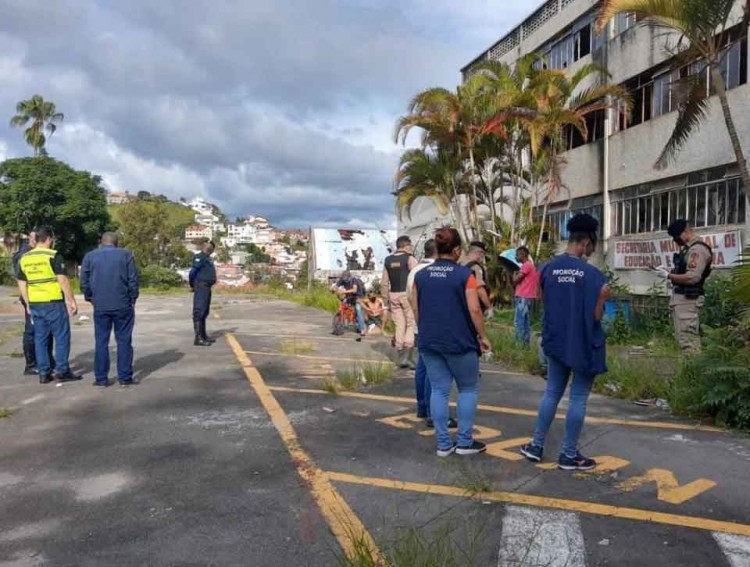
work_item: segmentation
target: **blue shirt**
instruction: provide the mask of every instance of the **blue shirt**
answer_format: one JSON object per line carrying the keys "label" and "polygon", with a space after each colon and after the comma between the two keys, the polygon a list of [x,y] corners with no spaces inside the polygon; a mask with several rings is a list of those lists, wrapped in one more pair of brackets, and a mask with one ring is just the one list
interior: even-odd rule
{"label": "blue shirt", "polygon": [[543,347],[546,355],[555,359],[576,372],[591,375],[607,372],[606,363],[605,335],[600,322],[595,319],[595,310],[602,287],[606,284],[606,278],[600,270],[580,259],[563,253],[544,265],[541,271],[541,285],[544,302],[543,335]]}
{"label": "blue shirt", "polygon": [[115,311],[132,308],[139,295],[139,275],[131,252],[111,245],[102,245],[100,248],[89,253],[83,258],[80,286],[86,300],[92,302],[96,311]]}
{"label": "blue shirt", "polygon": [[418,328],[418,349],[447,354],[465,354],[469,352],[481,352],[476,330],[471,319],[466,298],[466,291],[468,280],[473,275],[471,269],[449,260],[440,259],[418,271],[414,279],[417,295],[419,321]]}
{"label": "blue shirt", "polygon": [[210,256],[201,251],[193,257],[193,261],[189,275],[189,282],[191,289],[197,285],[212,286],[215,284],[217,279],[215,266]]}

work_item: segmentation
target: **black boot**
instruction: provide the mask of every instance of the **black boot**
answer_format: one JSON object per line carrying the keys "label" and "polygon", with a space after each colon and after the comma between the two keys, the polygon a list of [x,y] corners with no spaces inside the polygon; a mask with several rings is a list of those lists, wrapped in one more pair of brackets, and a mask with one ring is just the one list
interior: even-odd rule
{"label": "black boot", "polygon": [[37,375],[38,373],[35,352],[35,348],[34,343],[23,343],[23,349],[25,360],[25,364],[24,375],[30,376],[31,375]]}
{"label": "black boot", "polygon": [[203,341],[212,344],[216,342],[215,340],[211,338],[207,335],[206,326],[206,321],[205,319],[201,321],[201,337]]}
{"label": "black boot", "polygon": [[211,343],[204,340],[202,330],[203,326],[201,321],[194,321],[194,333],[195,335],[194,346],[211,346]]}

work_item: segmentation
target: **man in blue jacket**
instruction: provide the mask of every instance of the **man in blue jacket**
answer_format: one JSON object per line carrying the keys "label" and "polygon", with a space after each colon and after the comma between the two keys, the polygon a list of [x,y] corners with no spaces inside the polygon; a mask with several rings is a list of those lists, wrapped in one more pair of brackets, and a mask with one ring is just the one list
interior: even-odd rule
{"label": "man in blue jacket", "polygon": [[210,308],[212,293],[212,287],[216,284],[217,278],[215,266],[211,257],[215,249],[215,244],[210,241],[203,244],[201,251],[195,255],[189,275],[189,283],[193,294],[193,317],[195,338],[193,346],[211,346],[215,341],[207,336],[206,321],[210,312]]}
{"label": "man in blue jacket", "polygon": [[117,345],[117,363],[118,379],[121,385],[128,386],[133,384],[133,359],[132,336],[135,318],[135,304],[139,294],[139,276],[132,252],[117,247],[118,239],[116,234],[108,232],[102,236],[100,248],[89,253],[84,258],[81,273],[81,288],[86,300],[92,303],[94,310],[95,340],[96,345],[94,366],[95,378],[95,386],[105,387],[109,385],[108,375],[110,366],[109,343],[113,326]]}
{"label": "man in blue jacket", "polygon": [[596,375],[606,372],[605,336],[601,323],[605,302],[610,294],[604,274],[582,258],[592,256],[597,244],[598,221],[590,215],[578,214],[568,222],[569,242],[565,253],[556,257],[543,267],[541,273],[541,285],[544,302],[543,347],[548,360],[548,370],[546,391],[540,405],[533,441],[520,449],[521,453],[534,463],[542,460],[545,439],[556,414],[558,405],[570,380],[570,397],[565,424],[565,437],[557,468],[570,471],[594,469],[596,461],[582,455],[578,449],[578,442],[584,424],[587,403]]}

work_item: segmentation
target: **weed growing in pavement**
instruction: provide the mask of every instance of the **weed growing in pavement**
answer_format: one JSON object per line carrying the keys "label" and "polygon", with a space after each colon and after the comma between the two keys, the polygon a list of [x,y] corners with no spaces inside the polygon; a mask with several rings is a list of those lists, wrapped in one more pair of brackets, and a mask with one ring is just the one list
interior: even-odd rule
{"label": "weed growing in pavement", "polygon": [[332,377],[321,380],[320,385],[322,389],[331,394],[339,394],[340,385],[337,379]]}
{"label": "weed growing in pavement", "polygon": [[13,411],[9,408],[0,408],[0,419],[7,418],[11,416]]}
{"label": "weed growing in pavement", "polygon": [[[474,565],[483,539],[483,529],[472,530],[467,537],[454,537],[456,529],[447,522],[430,531],[425,528],[403,527],[395,530],[398,535],[383,548],[383,558],[369,547],[365,537],[352,538],[353,551],[350,557],[343,556],[339,553],[339,567],[466,567]],[[457,542],[460,538],[464,545]]]}
{"label": "weed growing in pavement", "polygon": [[281,343],[280,350],[282,353],[290,355],[303,354],[308,354],[315,351],[315,347],[313,343],[296,339],[284,339]]}
{"label": "weed growing in pavement", "polygon": [[344,390],[352,390],[367,386],[375,386],[387,383],[391,381],[393,377],[395,369],[391,363],[387,362],[361,362],[354,364],[350,369],[337,371],[336,375],[339,386]]}
{"label": "weed growing in pavement", "polygon": [[478,494],[491,492],[495,489],[492,479],[476,466],[469,463],[465,466],[463,466],[457,471],[460,476],[456,483],[456,486],[464,489],[473,496]]}

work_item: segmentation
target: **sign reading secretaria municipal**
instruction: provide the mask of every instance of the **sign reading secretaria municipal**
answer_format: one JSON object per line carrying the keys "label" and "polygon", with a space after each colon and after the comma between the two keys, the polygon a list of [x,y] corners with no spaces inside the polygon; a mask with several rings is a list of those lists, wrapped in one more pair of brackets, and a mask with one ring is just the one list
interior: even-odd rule
{"label": "sign reading secretaria municipal", "polygon": [[[662,239],[627,241],[620,241],[616,243],[614,253],[615,269],[643,269],[652,266],[673,269],[673,254],[680,251],[680,246],[668,237]],[[742,250],[741,243],[741,234],[739,230],[730,231],[699,235],[699,237],[713,249],[713,268],[730,268],[739,258]]]}

